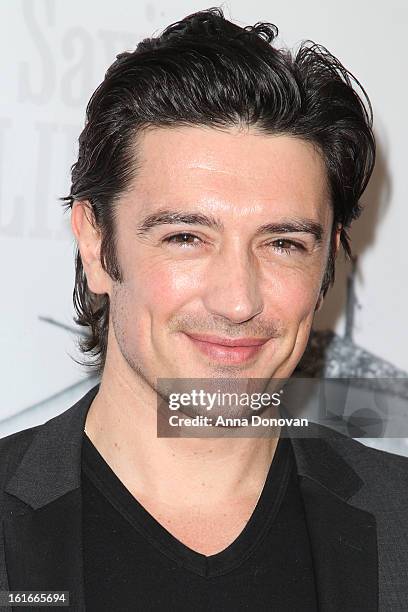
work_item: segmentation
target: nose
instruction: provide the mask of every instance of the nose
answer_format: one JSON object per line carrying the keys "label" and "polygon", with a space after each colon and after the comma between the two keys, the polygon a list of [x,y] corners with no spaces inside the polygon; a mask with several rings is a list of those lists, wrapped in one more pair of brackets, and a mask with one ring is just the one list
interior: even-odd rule
{"label": "nose", "polygon": [[204,287],[203,301],[207,311],[216,316],[220,316],[234,323],[241,323],[251,319],[263,311],[264,306],[261,291],[259,273],[256,260],[247,252],[236,244],[224,248],[215,256],[211,260]]}

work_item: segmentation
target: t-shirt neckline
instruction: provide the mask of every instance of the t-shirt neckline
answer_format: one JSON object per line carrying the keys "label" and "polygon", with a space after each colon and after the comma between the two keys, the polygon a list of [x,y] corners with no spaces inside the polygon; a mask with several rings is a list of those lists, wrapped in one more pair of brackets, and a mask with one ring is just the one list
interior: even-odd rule
{"label": "t-shirt neckline", "polygon": [[154,546],[179,565],[201,576],[210,577],[221,575],[230,572],[243,563],[259,545],[266,534],[276,516],[287,488],[290,474],[290,469],[293,464],[290,440],[286,437],[280,437],[260,495],[250,518],[241,532],[225,549],[212,555],[207,556],[192,549],[179,540],[154,518],[130,492],[121,481],[92,442],[85,432],[83,436],[82,465],[83,472],[118,511]]}

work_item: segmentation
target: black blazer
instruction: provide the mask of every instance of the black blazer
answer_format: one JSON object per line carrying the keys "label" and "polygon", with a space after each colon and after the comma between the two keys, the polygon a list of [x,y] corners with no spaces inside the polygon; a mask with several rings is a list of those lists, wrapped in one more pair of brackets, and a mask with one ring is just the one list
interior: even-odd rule
{"label": "black blazer", "polygon": [[[308,438],[295,438],[289,428],[310,537],[317,584],[319,610],[323,612],[408,612],[408,458],[369,448],[356,441],[325,427],[313,425]],[[70,610],[85,611],[84,596],[81,527],[81,443],[87,411],[98,390],[98,384],[71,408],[43,424],[0,439],[0,590],[57,590],[70,591]],[[0,606],[0,612],[6,612],[11,609]]]}

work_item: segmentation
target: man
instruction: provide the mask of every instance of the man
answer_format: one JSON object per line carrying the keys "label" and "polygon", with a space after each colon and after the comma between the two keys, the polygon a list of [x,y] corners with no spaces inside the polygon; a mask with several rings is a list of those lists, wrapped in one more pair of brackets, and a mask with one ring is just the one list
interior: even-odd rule
{"label": "man", "polygon": [[90,331],[80,348],[91,356],[102,381],[69,410],[40,426],[14,434],[0,441],[4,549],[0,555],[1,589],[15,591],[69,591],[71,610],[189,610],[392,611],[408,609],[407,460],[366,446],[317,424],[311,437],[299,438],[289,431],[277,436],[159,437],[156,432],[159,379],[215,379],[221,380],[289,379],[305,350],[314,316],[334,278],[334,262],[340,244],[350,253],[347,229],[360,212],[359,200],[372,172],[375,150],[369,111],[352,86],[351,74],[322,47],[303,45],[295,57],[271,46],[277,30],[266,23],[243,29],[225,20],[221,11],[216,8],[190,16],[118,57],[91,98],[67,201],[78,246],[74,300],[79,323]]}

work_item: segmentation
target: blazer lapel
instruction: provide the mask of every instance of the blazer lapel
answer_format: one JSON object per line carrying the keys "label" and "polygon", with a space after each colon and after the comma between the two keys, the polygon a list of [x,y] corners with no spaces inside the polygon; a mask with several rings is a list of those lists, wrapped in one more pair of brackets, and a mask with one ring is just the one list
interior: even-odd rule
{"label": "blazer lapel", "polygon": [[88,409],[99,388],[97,384],[71,408],[38,428],[18,467],[5,487],[6,517],[3,521],[4,539],[4,553],[7,570],[6,584],[1,587],[7,590],[69,591],[70,609],[76,612],[85,611],[83,575],[82,534],[81,456],[83,429]]}
{"label": "blazer lapel", "polygon": [[378,612],[378,555],[376,521],[374,515],[352,504],[352,498],[364,484],[357,474],[322,436],[322,427],[318,438],[295,438],[293,432],[289,434],[296,460],[300,486],[310,538],[315,572],[319,609],[323,612],[354,612],[361,609],[370,612]]}

